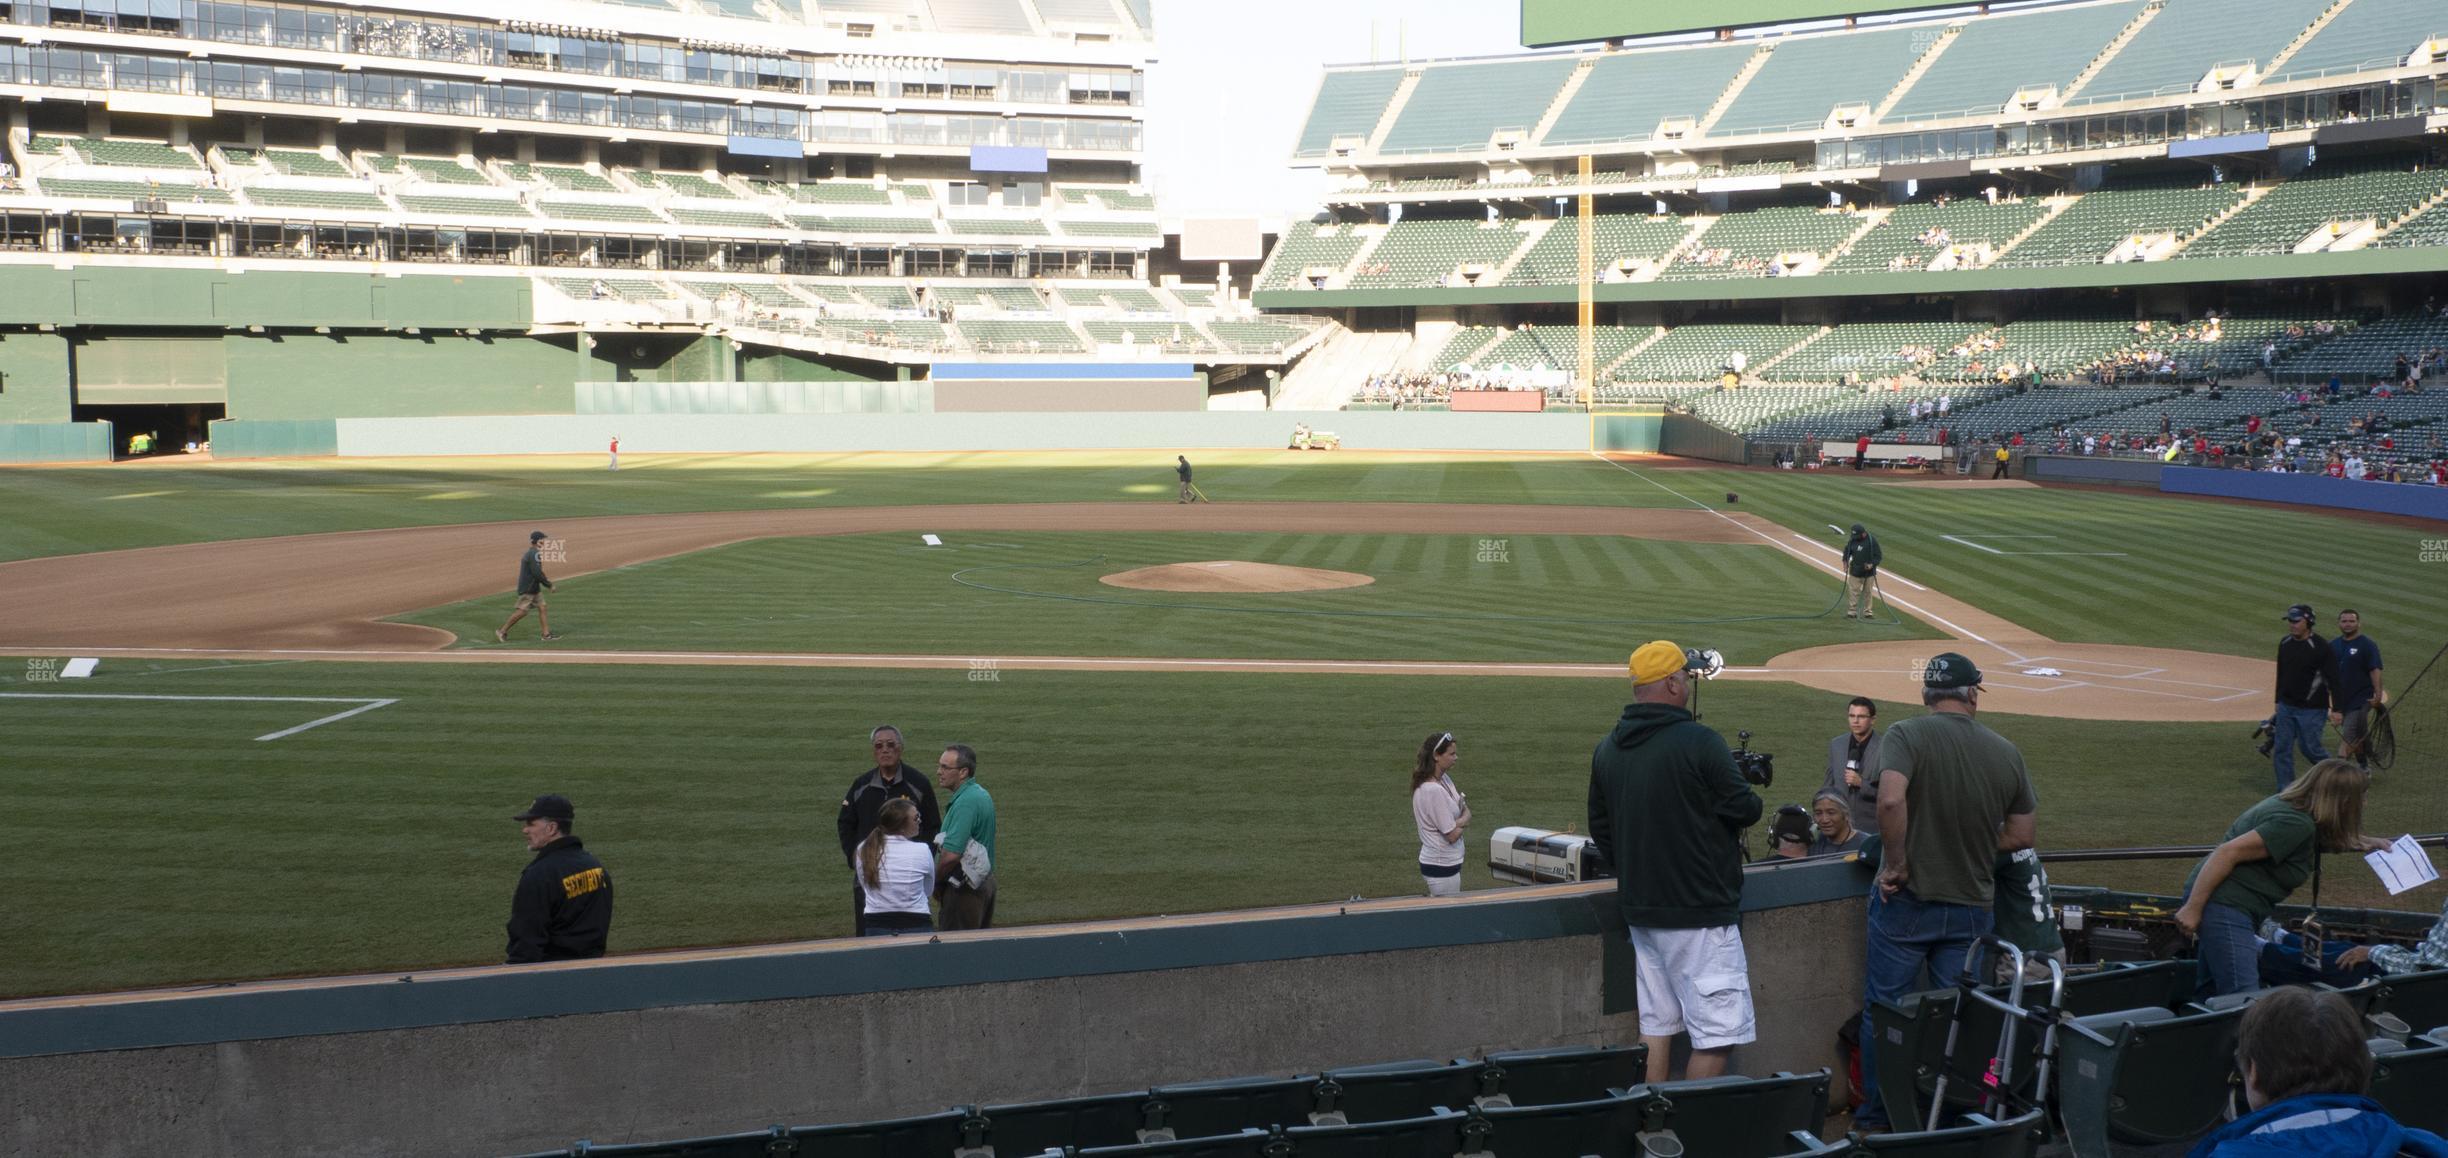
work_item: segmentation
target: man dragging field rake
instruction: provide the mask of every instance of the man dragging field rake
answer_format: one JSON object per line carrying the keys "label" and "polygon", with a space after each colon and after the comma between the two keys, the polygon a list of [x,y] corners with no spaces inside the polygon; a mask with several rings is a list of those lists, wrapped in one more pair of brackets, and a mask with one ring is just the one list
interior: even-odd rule
{"label": "man dragging field rake", "polygon": [[1862,524],[1854,523],[1842,554],[1846,574],[1845,617],[1866,620],[1873,618],[1871,607],[1876,592],[1878,569],[1883,561],[1883,552],[1876,538],[1868,533]]}
{"label": "man dragging field rake", "polygon": [[1192,483],[1192,468],[1185,456],[1177,455],[1177,474],[1179,482],[1178,503],[1187,503],[1208,501],[1202,492]]}
{"label": "man dragging field rake", "polygon": [[536,530],[530,534],[530,546],[522,557],[517,584],[517,600],[510,618],[496,632],[497,642],[506,642],[507,631],[532,609],[538,616],[544,642],[560,638],[551,631],[544,592],[553,588],[553,584],[543,572],[540,550],[547,537],[544,531]]}

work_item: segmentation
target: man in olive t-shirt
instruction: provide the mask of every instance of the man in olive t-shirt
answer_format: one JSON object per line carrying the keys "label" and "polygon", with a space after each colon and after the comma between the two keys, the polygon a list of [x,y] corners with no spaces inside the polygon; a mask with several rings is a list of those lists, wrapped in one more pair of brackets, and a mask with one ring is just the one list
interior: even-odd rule
{"label": "man in olive t-shirt", "polygon": [[[1879,764],[1880,830],[1884,840],[1881,870],[1869,899],[1865,999],[1861,1040],[1861,1065],[1866,1085],[1876,1086],[1875,1039],[1868,1007],[1922,988],[1925,967],[1935,985],[1953,984],[1973,943],[1992,931],[1996,854],[2033,847],[2036,801],[2022,757],[2013,744],[1975,721],[1982,674],[1962,654],[1946,653],[1931,659],[1923,672],[1925,716],[1896,723],[1882,738]],[[1875,1093],[1856,1116],[1857,1128],[1886,1125],[1887,1111]],[[1898,1106],[1912,1106],[1912,1090],[1898,1091]]]}

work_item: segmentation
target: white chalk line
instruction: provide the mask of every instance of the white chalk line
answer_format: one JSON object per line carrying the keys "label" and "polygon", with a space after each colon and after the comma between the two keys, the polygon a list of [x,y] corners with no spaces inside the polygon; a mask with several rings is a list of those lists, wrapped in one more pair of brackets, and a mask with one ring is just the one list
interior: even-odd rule
{"label": "white chalk line", "polygon": [[[366,661],[473,662],[477,656],[498,657],[500,662],[526,662],[530,660],[677,663],[709,662],[963,669],[979,658],[1015,668],[1084,667],[1109,670],[1141,670],[1233,668],[1367,672],[1404,671],[1450,672],[1459,668],[1500,674],[1538,672],[1617,677],[1625,671],[1620,664],[1527,663],[1523,662],[1322,660],[1147,657],[1000,656],[881,653],[724,652],[656,651],[459,649],[446,651],[242,648],[86,648],[79,653],[182,654],[221,655],[233,652]],[[358,699],[335,699],[320,702],[363,703]],[[164,696],[127,698],[206,698]]]}
{"label": "white chalk line", "polygon": [[[1995,555],[2009,557],[2128,557],[2126,552],[2038,551],[2003,551],[1972,541],[1968,538],[1954,535],[1940,535],[1941,539]],[[2052,535],[2003,535],[1983,534],[1976,537],[1987,539],[2052,540],[2059,537]]]}
{"label": "white chalk line", "polygon": [[[1622,463],[1592,451],[1592,456],[1729,523],[1759,538],[1773,547],[1841,579],[1845,577],[1841,569],[1796,551],[1766,534],[1660,482]],[[1973,631],[1901,598],[1890,598],[1886,601],[1903,607],[1926,619],[1938,624],[1962,638],[1988,646],[2018,662],[2023,662],[2020,654]],[[1929,589],[1914,585],[1919,591]]]}
{"label": "white chalk line", "polygon": [[274,741],[399,702],[396,698],[205,695],[106,693],[46,693],[0,692],[0,698],[15,699],[110,701],[295,703],[354,704],[358,706],[313,720],[294,727],[255,737],[258,742]]}

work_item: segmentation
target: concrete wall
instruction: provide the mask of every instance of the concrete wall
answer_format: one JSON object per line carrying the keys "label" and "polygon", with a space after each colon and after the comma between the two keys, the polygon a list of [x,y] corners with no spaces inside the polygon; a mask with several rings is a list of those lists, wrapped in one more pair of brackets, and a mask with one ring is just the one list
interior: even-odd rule
{"label": "concrete wall", "polygon": [[409,275],[108,266],[81,263],[64,266],[0,265],[0,321],[15,324],[154,326],[419,326],[431,328],[525,328],[532,321],[530,282],[524,277]]}
{"label": "concrete wall", "polygon": [[69,345],[64,334],[30,331],[0,332],[0,423],[65,423],[71,419],[72,409]]}
{"label": "concrete wall", "polygon": [[1352,449],[1588,451],[1590,422],[1582,413],[1459,415],[1440,412],[1275,412],[1038,414],[1000,413],[613,416],[341,419],[337,443],[341,456],[479,455],[598,452],[615,433],[635,453],[690,453],[1181,448],[1282,448],[1296,422],[1339,434]]}
{"label": "concrete wall", "polygon": [[2207,495],[2272,502],[2338,508],[2448,521],[2448,488],[2337,479],[2321,476],[2173,466],[2163,468],[2159,489],[2167,493]]}
{"label": "concrete wall", "polygon": [[[1632,963],[1608,881],[1590,885],[1478,893],[1463,901],[1410,900],[878,942],[854,941],[345,981],[272,983],[199,993],[0,1004],[0,1153],[490,1154],[564,1146],[581,1137],[603,1144],[905,1115],[965,1104],[1121,1092],[1153,1084],[1544,1046],[1635,1041]],[[1859,1000],[1865,866],[1826,863],[1768,868],[1747,880],[1745,929],[1761,1040],[1736,1052],[1736,1069],[1754,1074],[1832,1066],[1834,1030]]]}
{"label": "concrete wall", "polygon": [[2017,476],[2036,482],[2060,482],[2131,486],[2157,490],[2166,465],[2156,460],[2028,454],[2021,457]]}

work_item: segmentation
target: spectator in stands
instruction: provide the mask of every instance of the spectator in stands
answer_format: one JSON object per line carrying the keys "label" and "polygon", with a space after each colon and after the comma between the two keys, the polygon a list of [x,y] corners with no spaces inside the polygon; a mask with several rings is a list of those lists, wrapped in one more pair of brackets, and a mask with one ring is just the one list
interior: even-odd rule
{"label": "spectator in stands", "polygon": [[1878,706],[1869,697],[1855,696],[1847,703],[1845,732],[1831,739],[1821,796],[1835,795],[1846,810],[1851,828],[1868,835],[1878,833],[1877,771],[1879,734],[1875,726]]}
{"label": "spectator in stands", "polygon": [[[1918,987],[1925,967],[1939,985],[1960,976],[1970,944],[1994,929],[1995,853],[2031,848],[2036,835],[2036,799],[2022,756],[2013,744],[1976,721],[1983,675],[1967,656],[1949,652],[1933,658],[1923,670],[1923,700],[1930,713],[1892,725],[1882,739],[1878,783],[1883,861],[1869,900],[1865,1001],[1861,1038],[1861,1072],[1877,1074],[1869,1006],[1898,998]],[[1887,1123],[1886,1107],[1875,1096],[1857,1113],[1856,1126],[1877,1130]],[[1899,1091],[1898,1105],[1911,1105],[1911,1091]]]}
{"label": "spectator in stands", "polygon": [[941,902],[942,928],[949,931],[991,928],[997,899],[996,814],[992,796],[976,781],[977,755],[969,746],[955,743],[946,747],[937,764],[937,783],[949,796],[941,832],[934,838],[937,851],[937,894]]}
{"label": "spectator in stands", "polygon": [[605,953],[613,917],[613,884],[602,862],[574,835],[574,806],[565,795],[547,794],[536,797],[529,807],[514,816],[534,857],[520,875],[507,928],[506,964],[599,958]]}
{"label": "spectator in stands", "polygon": [[2399,1125],[2382,1106],[2365,1095],[2374,1067],[2362,1016],[2339,994],[2289,986],[2253,1001],[2240,1020],[2236,1057],[2251,1112],[2217,1129],[2188,1152],[2188,1158],[2448,1158],[2448,1142],[2432,1133]]}
{"label": "spectator in stands", "polygon": [[2384,976],[2442,969],[2448,969],[2448,902],[2444,902],[2441,916],[2419,944],[2411,949],[2395,945],[2353,946],[2337,956],[2336,967],[2347,970],[2368,969]]}
{"label": "spectator in stands", "polygon": [[1823,788],[1814,798],[1811,810],[1814,832],[1809,849],[1810,856],[1832,855],[1851,852],[1861,848],[1869,835],[1857,829],[1851,822],[1849,800],[1843,793]]}
{"label": "spectator in stands", "polygon": [[863,900],[858,936],[892,936],[933,930],[928,901],[935,889],[936,863],[920,836],[921,822],[918,808],[907,798],[896,798],[886,801],[878,811],[874,828],[859,844],[853,863],[853,876]]}
{"label": "spectator in stands", "polygon": [[2306,878],[2315,878],[2322,852],[2367,852],[2388,843],[2362,834],[2362,815],[2369,774],[2349,760],[2323,759],[2302,778],[2241,813],[2220,844],[2196,866],[2174,920],[2185,933],[2196,938],[2202,969],[2212,993],[2222,995],[2259,988],[2263,944],[2257,930]]}
{"label": "spectator in stands", "polygon": [[2296,750],[2315,763],[2330,757],[2323,743],[2323,715],[2330,724],[2342,723],[2342,716],[2335,708],[2334,691],[2340,686],[2335,650],[2314,631],[2314,612],[2308,604],[2295,604],[2284,613],[2288,633],[2281,641],[2277,652],[2272,754],[2277,790],[2284,791],[2293,780]]}
{"label": "spectator in stands", "polygon": [[2368,716],[2374,704],[2386,704],[2381,652],[2375,641],[2361,634],[2359,612],[2352,609],[2340,610],[2336,621],[2340,635],[2330,642],[2337,664],[2337,682],[2333,685],[2332,702],[2340,717],[2341,754],[2365,764],[2362,748],[2368,729]]}
{"label": "spectator in stands", "polygon": [[[886,723],[873,728],[870,735],[873,766],[854,779],[842,801],[837,818],[837,833],[845,862],[851,865],[856,876],[858,852],[878,825],[884,806],[895,800],[906,800],[914,806],[920,821],[916,839],[923,843],[933,840],[939,828],[939,814],[935,792],[924,776],[911,773],[902,760],[904,741],[900,730]],[[865,936],[866,895],[854,878],[853,897],[854,936]]]}
{"label": "spectator in stands", "polygon": [[1682,647],[1655,640],[1636,649],[1628,662],[1635,700],[1592,754],[1587,830],[1615,868],[1617,896],[1636,954],[1641,1035],[1649,1048],[1648,1080],[1661,1081],[1669,1077],[1672,1037],[1688,1031],[1692,1046],[1688,1077],[1724,1074],[1731,1048],[1756,1039],[1747,963],[1738,925],[1742,882],[1742,831],[1759,820],[1764,803],[1738,773],[1722,736],[1697,722],[1689,710],[1693,682]]}
{"label": "spectator in stands", "polygon": [[1460,874],[1465,858],[1463,835],[1472,818],[1465,796],[1450,777],[1450,770],[1458,761],[1458,742],[1451,732],[1440,732],[1427,738],[1418,751],[1411,779],[1413,817],[1420,841],[1419,866],[1428,896],[1460,895]]}

